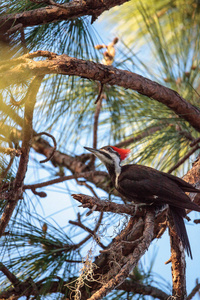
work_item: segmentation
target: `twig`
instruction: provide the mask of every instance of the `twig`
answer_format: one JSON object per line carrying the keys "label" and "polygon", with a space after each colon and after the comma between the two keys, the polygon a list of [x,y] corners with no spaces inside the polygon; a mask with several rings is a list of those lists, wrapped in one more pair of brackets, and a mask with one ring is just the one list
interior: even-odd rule
{"label": "twig", "polygon": [[200,289],[200,283],[197,282],[196,286],[192,289],[191,293],[188,295],[187,300],[191,300]]}
{"label": "twig", "polygon": [[48,195],[46,193],[41,191],[42,192],[37,192],[33,187],[31,190],[33,193],[34,194],[42,198],[44,198]]}
{"label": "twig", "polygon": [[118,290],[122,290],[127,292],[131,292],[135,294],[146,295],[148,295],[152,297],[157,299],[164,300],[170,299],[170,296],[160,289],[157,288],[153,286],[143,284],[143,283],[136,281],[130,280],[126,280],[119,286],[115,288]]}
{"label": "twig", "polygon": [[85,186],[93,193],[94,197],[98,198],[98,196],[95,191],[92,187],[92,185],[91,187],[88,183],[87,185],[87,182],[78,180],[77,178],[76,181],[79,185]]}
{"label": "twig", "polygon": [[[93,148],[96,148],[97,146],[97,138],[98,122],[99,116],[102,105],[102,99],[101,97],[96,106],[94,117],[93,134]],[[90,163],[92,169],[93,168],[94,168],[95,157],[96,156],[92,155]]]}
{"label": "twig", "polygon": [[20,29],[21,38],[21,42],[24,52],[25,53],[29,52],[28,51],[26,44],[25,36],[24,31],[24,27],[20,27],[19,31]]}
{"label": "twig", "polygon": [[53,135],[50,134],[46,132],[39,132],[41,133],[34,134],[34,137],[38,136],[45,135],[49,137],[53,140],[54,146],[52,150],[52,153],[45,159],[40,161],[40,163],[44,163],[49,161],[53,156],[56,150],[57,146],[56,140]]}
{"label": "twig", "polygon": [[105,175],[106,173],[107,172],[95,171],[88,171],[90,172],[85,172],[71,175],[59,177],[49,181],[33,184],[29,185],[25,185],[23,186],[23,190],[30,189],[35,189],[44,187],[58,183],[60,183],[64,181],[79,178],[88,178],[92,176],[99,175]]}
{"label": "twig", "polygon": [[156,127],[147,128],[141,133],[134,137],[132,137],[122,142],[116,144],[115,146],[120,148],[121,147],[125,147],[131,144],[141,140],[146,137],[153,134],[158,131],[161,130],[162,127],[160,126],[154,126]]}
{"label": "twig", "polygon": [[9,171],[12,165],[14,160],[14,156],[13,155],[10,159],[9,163],[8,164],[8,165],[5,170],[3,170],[0,174],[0,183],[1,185],[2,179],[5,179],[6,178]]}
{"label": "twig", "polygon": [[200,224],[200,219],[195,219],[193,222],[196,224]]}
{"label": "twig", "polygon": [[197,144],[200,143],[200,138],[195,139],[192,143],[191,141],[190,145],[192,147]]}
{"label": "twig", "polygon": [[102,93],[104,85],[100,82],[99,85],[99,91],[98,96],[95,102],[96,105],[98,102],[101,98]]}
{"label": "twig", "polygon": [[102,97],[98,102],[96,106],[96,108],[94,118],[93,134],[93,148],[96,148],[97,146],[97,133],[98,125],[99,115],[101,110],[102,104]]}
{"label": "twig", "polygon": [[[86,195],[80,194],[72,194],[72,197],[76,200],[82,203],[82,206],[85,207],[92,209],[95,205],[96,206],[95,211],[113,212],[118,213],[124,213],[129,215],[133,215],[135,212],[135,206],[130,204],[117,204],[117,203],[104,200]],[[139,211],[141,212],[137,212],[137,215],[144,215],[144,211]]]}
{"label": "twig", "polygon": [[199,149],[200,149],[200,147],[198,144],[193,148],[181,159],[172,167],[168,170],[168,173],[171,173],[176,169],[182,164],[194,153]]}
{"label": "twig", "polygon": [[25,103],[26,99],[26,97],[22,98],[21,100],[17,101],[14,99],[13,95],[11,95],[10,100],[11,104],[18,107],[19,106],[23,105]]}
{"label": "twig", "polygon": [[69,223],[73,225],[77,226],[83,229],[89,233],[90,233],[90,237],[93,236],[96,242],[104,249],[106,248],[100,241],[98,235],[97,237],[96,233],[99,228],[100,227],[103,216],[103,212],[101,212],[100,215],[99,219],[94,229],[95,230],[92,230],[86,226],[81,222],[80,214],[78,212],[78,221],[74,221],[70,220]]}
{"label": "twig", "polygon": [[4,272],[3,273],[13,285],[15,288],[20,285],[20,281],[14,274],[10,272],[6,266],[2,263],[0,263],[0,271]]}

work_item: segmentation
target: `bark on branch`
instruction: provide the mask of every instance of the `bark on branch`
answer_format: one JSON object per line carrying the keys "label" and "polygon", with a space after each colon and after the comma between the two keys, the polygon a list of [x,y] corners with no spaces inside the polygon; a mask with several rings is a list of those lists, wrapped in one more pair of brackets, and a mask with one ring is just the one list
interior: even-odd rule
{"label": "bark on branch", "polygon": [[[108,282],[105,284],[87,300],[98,300],[103,298],[104,297],[111,291],[120,284],[123,283],[133,268],[135,267],[139,260],[144,254],[148,248],[153,238],[154,232],[154,224],[155,212],[152,210],[147,212],[145,219],[144,227],[144,231],[141,239],[137,246],[134,249],[133,253],[130,254],[120,261],[118,261],[118,262],[120,269],[116,267],[115,269],[116,273],[111,275]],[[121,267],[120,265],[121,262]]]}
{"label": "bark on branch", "polygon": [[32,10],[26,11],[19,13],[15,13],[0,17],[0,32],[2,35],[10,29],[15,26],[18,30],[18,27],[27,27],[45,24],[58,21],[69,20],[88,15],[88,16],[92,16],[92,22],[105,11],[110,9],[115,6],[120,5],[128,1],[129,0],[98,0],[76,1],[75,0],[68,3],[63,4],[62,6],[58,6],[52,5]]}
{"label": "bark on branch", "polygon": [[44,76],[36,76],[32,81],[27,92],[26,96],[26,100],[24,116],[23,135],[21,152],[22,152],[20,159],[16,177],[13,183],[13,188],[8,198],[8,202],[4,210],[0,220],[0,236],[2,236],[16,206],[19,199],[20,199],[22,192],[23,183],[27,169],[28,162],[29,158],[29,154],[33,132],[32,124],[34,107],[36,102],[36,96]]}
{"label": "bark on branch", "polygon": [[117,287],[117,290],[122,290],[127,292],[131,292],[135,294],[145,295],[149,295],[157,299],[164,300],[169,300],[170,298],[170,296],[163,291],[153,286],[143,284],[140,282],[136,281],[126,280],[121,285]]}
{"label": "bark on branch", "polygon": [[182,118],[189,122],[196,130],[200,132],[200,110],[196,107],[192,105],[183,98],[175,91],[135,73],[115,68],[114,67],[70,57],[64,54],[63,55],[57,56],[50,60],[40,61],[34,61],[29,59],[25,62],[5,71],[5,66],[2,72],[0,68],[0,77],[1,87],[3,88],[15,83],[15,84],[24,82],[25,78],[27,79],[35,75],[56,74],[73,75],[99,81],[103,84],[107,83],[111,85],[116,85],[134,90],[141,94],[153,99],[163,104],[169,108]]}

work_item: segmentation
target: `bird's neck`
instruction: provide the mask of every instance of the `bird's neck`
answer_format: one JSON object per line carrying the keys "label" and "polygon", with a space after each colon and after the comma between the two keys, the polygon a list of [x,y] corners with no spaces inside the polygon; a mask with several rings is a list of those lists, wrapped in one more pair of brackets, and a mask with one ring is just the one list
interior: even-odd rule
{"label": "bird's neck", "polygon": [[111,165],[106,165],[106,167],[108,171],[112,181],[113,185],[117,188],[118,188],[118,178],[121,173],[121,167],[119,163],[115,163]]}

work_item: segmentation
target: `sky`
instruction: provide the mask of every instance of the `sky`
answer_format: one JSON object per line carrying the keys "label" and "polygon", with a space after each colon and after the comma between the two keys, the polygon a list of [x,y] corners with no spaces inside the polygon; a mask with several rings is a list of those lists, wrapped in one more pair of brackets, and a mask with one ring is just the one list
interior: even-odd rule
{"label": "sky", "polygon": [[[47,191],[47,197],[39,200],[42,203],[35,202],[35,207],[40,214],[49,221],[57,222],[61,226],[66,227],[69,220],[76,220],[78,211],[82,213],[86,211],[85,209],[79,207],[79,204],[68,194],[67,189],[75,191],[75,182],[68,182],[66,183],[58,184],[54,187],[50,187],[41,190]],[[165,263],[170,257],[170,246],[168,232],[167,230],[159,240],[154,240],[149,249],[142,259],[142,265],[148,269],[149,262],[154,255],[155,259],[153,267],[153,272],[160,275],[171,284],[171,264],[165,265]],[[186,220],[187,225],[186,226],[194,258],[193,260],[186,256],[187,271],[186,272],[187,288],[188,294],[195,285],[196,278],[200,277],[199,271],[200,261],[199,249],[200,243],[200,225],[193,225],[191,220],[189,224]],[[108,23],[105,27],[104,19],[101,17],[95,22],[94,26],[104,44],[108,44],[117,36],[122,36],[119,30],[113,29],[111,25],[108,28]],[[35,159],[41,159],[41,156],[36,154],[32,150],[31,155],[31,160],[25,184],[35,183],[40,179],[48,180],[49,173],[44,169],[37,170],[37,165],[33,167]],[[87,144],[87,138],[82,137],[79,142],[78,152],[87,152],[82,148],[85,146],[92,146]],[[147,59],[148,49],[143,47],[143,51],[140,51],[140,55],[141,59]],[[80,193],[91,194],[85,187],[79,186]],[[199,217],[198,213],[191,212],[189,215],[192,220]],[[113,229],[111,225],[107,233],[108,237],[113,234]],[[104,193],[97,190],[98,196],[101,197],[105,197]],[[81,235],[74,237],[74,242],[80,240]],[[200,299],[197,295],[192,299],[196,300]],[[99,247],[96,247],[96,253],[98,253]],[[106,220],[109,224],[109,215]],[[118,222],[122,217],[118,216]],[[85,250],[89,249],[91,243]],[[49,162],[48,165],[51,169],[51,165]],[[141,69],[137,72],[141,74]],[[118,52],[115,57],[118,58]],[[96,218],[95,213],[93,218]],[[160,282],[159,278],[155,277]],[[119,46],[117,44],[116,50]],[[28,194],[32,197],[31,193]]]}

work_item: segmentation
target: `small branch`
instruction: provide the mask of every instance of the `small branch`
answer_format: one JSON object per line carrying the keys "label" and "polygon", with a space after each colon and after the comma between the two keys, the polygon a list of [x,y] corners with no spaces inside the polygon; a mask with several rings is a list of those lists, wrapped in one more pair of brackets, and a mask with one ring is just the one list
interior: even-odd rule
{"label": "small branch", "polygon": [[45,135],[49,137],[53,140],[54,146],[52,149],[52,153],[45,159],[40,161],[40,163],[45,163],[49,161],[53,156],[56,150],[57,146],[56,140],[53,135],[50,134],[46,132],[39,132],[41,133],[34,134],[34,137],[38,136]]}
{"label": "small branch", "polygon": [[21,38],[21,42],[23,49],[24,53],[27,53],[28,51],[25,38],[24,29],[22,26],[19,30],[20,30]]}
{"label": "small branch", "polygon": [[87,182],[78,180],[77,178],[76,181],[79,185],[87,187],[92,193],[94,196],[94,197],[98,198],[98,196],[95,191],[92,187],[92,185],[91,187],[88,183],[87,185]]}
{"label": "small branch", "polygon": [[12,94],[11,95],[10,100],[11,104],[18,107],[24,104],[26,100],[26,96],[20,100],[18,101],[15,100]]}
{"label": "small branch", "polygon": [[187,300],[191,300],[195,295],[196,293],[200,291],[200,283],[197,282],[196,286],[195,286],[189,295],[188,294]]}
{"label": "small branch", "polygon": [[196,224],[200,224],[200,219],[195,219],[193,222]]}
{"label": "small branch", "polygon": [[3,273],[13,285],[15,288],[20,285],[21,282],[19,280],[14,274],[10,272],[6,266],[2,263],[0,263],[0,271],[4,272]]}
{"label": "small branch", "polygon": [[131,292],[135,294],[146,295],[148,295],[157,299],[164,300],[170,299],[170,295],[167,294],[161,290],[153,286],[143,284],[137,281],[127,280],[125,280],[121,285],[116,288],[118,290],[122,290],[127,292]]}
{"label": "small branch", "polygon": [[98,122],[101,109],[102,105],[102,97],[98,102],[96,106],[96,108],[94,118],[93,134],[93,148],[96,148],[97,146],[97,136]]}
{"label": "small branch", "polygon": [[[102,98],[100,98],[96,106],[94,117],[93,134],[93,148],[96,148],[97,146],[97,135],[98,125],[99,115],[101,110],[102,104]],[[91,168],[94,168],[95,156],[93,155],[90,162]]]}
{"label": "small branch", "polygon": [[0,183],[1,185],[2,179],[5,179],[6,178],[9,171],[12,165],[14,160],[14,156],[13,155],[10,159],[10,160],[5,170],[2,170],[1,174],[0,172]]}
{"label": "small branch", "polygon": [[168,170],[168,173],[171,173],[176,169],[182,164],[194,153],[199,149],[200,149],[200,147],[198,144],[193,148],[183,157],[181,157],[183,158],[179,160],[173,167]]}
{"label": "small branch", "polygon": [[[72,197],[76,200],[82,203],[82,205],[84,208],[88,208],[93,209],[91,208],[95,207],[95,211],[111,212],[118,213],[124,213],[129,215],[133,215],[135,212],[135,206],[130,204],[117,204],[117,203],[104,200],[86,195],[80,194],[72,194]],[[145,212],[141,211],[141,216],[145,214],[143,213]]]}
{"label": "small branch", "polygon": [[96,233],[98,230],[101,224],[101,223],[103,216],[103,212],[101,212],[100,215],[99,219],[94,229],[95,230],[92,230],[86,226],[81,222],[80,214],[78,214],[78,221],[71,221],[70,219],[69,223],[73,225],[77,226],[83,229],[89,233],[90,233],[90,237],[92,237],[93,236],[98,245],[99,245],[104,249],[106,248],[100,241],[99,237],[96,234]]}
{"label": "small branch", "polygon": [[120,148],[122,147],[126,147],[133,143],[137,142],[143,139],[144,138],[149,136],[162,129],[162,127],[160,126],[157,126],[149,128],[145,128],[145,130],[141,133],[134,137],[132,137],[115,145],[115,146]]}
{"label": "small branch", "polygon": [[191,148],[192,147],[199,143],[200,143],[200,138],[198,138],[196,139],[190,143]]}
{"label": "small branch", "polygon": [[88,178],[97,175],[103,175],[107,174],[105,172],[97,171],[88,171],[90,172],[85,172],[71,175],[59,177],[52,180],[40,183],[33,184],[29,185],[25,185],[23,186],[23,190],[30,189],[35,189],[44,187],[58,183],[65,182],[63,181],[70,180],[80,178]]}
{"label": "small branch", "polygon": [[98,96],[95,102],[96,105],[98,102],[101,98],[101,97],[103,90],[104,85],[100,82],[99,85],[99,91]]}

